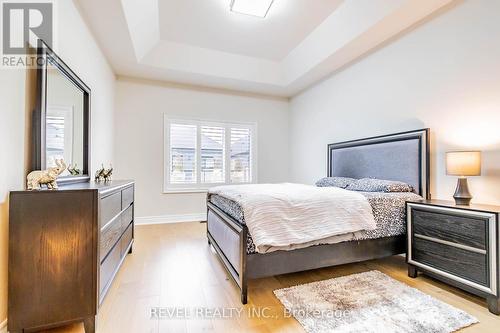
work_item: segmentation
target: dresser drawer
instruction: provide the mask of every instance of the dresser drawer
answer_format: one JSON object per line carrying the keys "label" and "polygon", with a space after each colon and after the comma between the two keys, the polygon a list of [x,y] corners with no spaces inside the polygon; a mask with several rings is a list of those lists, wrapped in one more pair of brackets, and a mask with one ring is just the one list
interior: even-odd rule
{"label": "dresser drawer", "polygon": [[121,198],[122,202],[121,205],[122,209],[124,209],[129,206],[131,205],[134,200],[134,187],[132,186],[122,190],[122,194]]}
{"label": "dresser drawer", "polygon": [[[116,244],[118,245],[114,247],[100,267],[100,277],[99,282],[100,282],[99,286],[100,294],[105,290],[111,279],[120,262],[121,258],[121,248],[120,244]],[[101,300],[103,295],[100,295]]]}
{"label": "dresser drawer", "polygon": [[105,257],[111,248],[116,244],[120,237],[123,231],[121,219],[122,218],[118,217],[108,224],[105,229],[101,231],[100,244],[100,256],[101,262]]}
{"label": "dresser drawer", "polygon": [[127,250],[132,240],[133,236],[133,226],[131,223],[127,228],[122,237],[120,243],[121,241],[121,256],[123,257]]}
{"label": "dresser drawer", "polygon": [[100,226],[103,227],[107,223],[113,218],[120,213],[122,209],[121,206],[121,192],[118,192],[101,199],[101,207]]}
{"label": "dresser drawer", "polygon": [[134,207],[135,206],[131,205],[122,213],[121,218],[122,231],[124,231],[129,225],[133,220],[133,211]]}
{"label": "dresser drawer", "polygon": [[458,215],[461,213],[459,212],[454,213],[450,211],[445,213],[418,208],[412,208],[412,233],[422,235],[472,247],[485,250],[487,246],[488,223],[488,219],[479,217]]}
{"label": "dresser drawer", "polygon": [[484,286],[489,286],[488,275],[488,268],[487,255],[466,250],[449,245],[437,243],[429,240],[413,237],[412,241],[411,258],[414,262],[421,263],[431,267],[454,275],[477,283]]}

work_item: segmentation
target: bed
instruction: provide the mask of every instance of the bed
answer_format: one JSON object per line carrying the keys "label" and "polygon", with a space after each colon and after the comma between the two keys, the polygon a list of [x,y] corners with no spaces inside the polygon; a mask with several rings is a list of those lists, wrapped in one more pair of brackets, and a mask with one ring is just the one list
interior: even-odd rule
{"label": "bed", "polygon": [[236,203],[218,195],[207,195],[207,234],[208,240],[226,268],[241,290],[241,303],[247,304],[247,288],[248,280],[258,278],[356,262],[386,257],[406,252],[405,241],[404,206],[405,200],[414,200],[416,195],[429,199],[429,129],[412,131],[331,144],[327,148],[327,173],[328,177],[373,178],[400,181],[410,185],[415,189],[415,193],[363,193],[372,207],[377,226],[375,230],[363,232],[346,241],[333,244],[322,244],[290,250],[281,250],[257,254],[240,208]]}

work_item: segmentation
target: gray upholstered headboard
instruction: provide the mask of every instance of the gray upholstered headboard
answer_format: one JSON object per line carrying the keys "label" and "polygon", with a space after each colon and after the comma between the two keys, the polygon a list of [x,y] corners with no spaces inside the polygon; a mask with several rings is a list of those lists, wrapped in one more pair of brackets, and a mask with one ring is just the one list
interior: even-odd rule
{"label": "gray upholstered headboard", "polygon": [[401,181],[413,186],[416,192],[425,198],[430,198],[429,185],[429,129],[419,130],[337,143],[328,145],[328,176],[334,176],[358,178],[375,178],[389,180]]}

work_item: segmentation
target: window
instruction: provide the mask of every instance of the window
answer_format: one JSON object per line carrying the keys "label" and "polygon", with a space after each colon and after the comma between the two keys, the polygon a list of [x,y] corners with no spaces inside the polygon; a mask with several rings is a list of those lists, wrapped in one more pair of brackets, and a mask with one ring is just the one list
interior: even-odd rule
{"label": "window", "polygon": [[74,128],[73,119],[73,107],[69,106],[61,106],[47,105],[46,124],[46,143],[47,167],[56,166],[55,159],[63,159],[66,161],[73,161],[73,126]]}
{"label": "window", "polygon": [[250,183],[256,181],[256,162],[254,150],[255,146],[256,129],[254,124],[240,124],[193,120],[170,119],[165,116],[165,182],[164,187],[165,191],[179,191],[204,190],[212,186],[227,184]]}
{"label": "window", "polygon": [[248,128],[231,128],[230,152],[231,178],[231,182],[248,182],[251,177],[250,170],[251,172],[251,141],[250,143],[251,135],[251,130]]}
{"label": "window", "polygon": [[191,184],[196,183],[196,162],[195,157],[196,145],[197,127],[193,125],[177,124],[172,124],[170,130],[170,155],[171,159],[170,164],[170,180],[172,184]]}
{"label": "window", "polygon": [[201,183],[225,183],[225,128],[218,126],[201,126],[201,170],[200,179]]}
{"label": "window", "polygon": [[[64,125],[65,121],[64,116],[54,116],[48,115],[46,118],[46,127],[47,137],[46,141],[47,151],[47,159],[53,162],[57,159],[64,158],[64,143],[65,139],[64,130]],[[49,164],[52,166],[52,163]]]}

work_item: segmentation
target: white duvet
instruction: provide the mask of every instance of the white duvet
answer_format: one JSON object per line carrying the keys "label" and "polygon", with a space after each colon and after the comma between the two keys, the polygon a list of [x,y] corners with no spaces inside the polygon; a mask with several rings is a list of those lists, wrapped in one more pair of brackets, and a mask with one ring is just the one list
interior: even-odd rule
{"label": "white duvet", "polygon": [[298,184],[285,183],[281,184],[266,184],[234,185],[214,187],[209,190],[209,194],[215,194],[237,202],[243,210],[245,222],[254,242],[257,252],[262,253],[283,249],[293,249],[323,243],[334,243],[352,239],[354,233],[366,230],[372,230],[376,228],[371,206],[366,198],[359,193],[334,187],[320,187]]}

